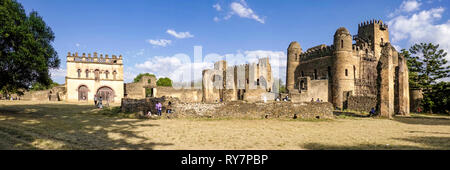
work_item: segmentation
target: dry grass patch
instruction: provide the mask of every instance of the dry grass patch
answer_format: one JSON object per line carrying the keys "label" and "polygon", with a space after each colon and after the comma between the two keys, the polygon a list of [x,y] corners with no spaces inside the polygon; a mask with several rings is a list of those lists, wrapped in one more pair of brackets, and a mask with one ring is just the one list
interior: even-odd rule
{"label": "dry grass patch", "polygon": [[318,120],[258,119],[169,119],[143,120],[114,116],[114,110],[100,111],[88,104],[45,102],[9,101],[0,101],[0,149],[267,149],[271,150],[286,149],[450,149],[450,117],[439,115],[414,115],[410,117],[398,117],[392,120],[356,117],[348,116],[334,120]]}

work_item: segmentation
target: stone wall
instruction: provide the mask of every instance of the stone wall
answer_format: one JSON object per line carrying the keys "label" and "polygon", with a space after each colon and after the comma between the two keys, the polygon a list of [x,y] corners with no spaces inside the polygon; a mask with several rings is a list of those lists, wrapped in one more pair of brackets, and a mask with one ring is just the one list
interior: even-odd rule
{"label": "stone wall", "polygon": [[310,102],[313,98],[315,102],[318,98],[324,102],[328,102],[331,97],[330,92],[329,94],[330,88],[328,81],[329,80],[310,80],[308,77],[306,81],[306,85],[307,84],[306,90],[300,90],[300,93],[298,89],[295,90],[290,93],[290,97],[293,102]]}
{"label": "stone wall", "polygon": [[351,110],[358,111],[362,111],[369,112],[372,108],[376,108],[376,104],[377,100],[376,96],[355,96],[351,95],[348,99],[348,109]]}
{"label": "stone wall", "polygon": [[185,88],[178,89],[171,87],[157,87],[156,90],[155,97],[168,97],[177,98],[182,102],[188,102],[190,103],[194,102],[194,103],[203,101],[202,100],[202,90],[200,89],[183,89]]}
{"label": "stone wall", "polygon": [[299,119],[312,119],[323,118],[330,119],[334,118],[333,113],[333,107],[331,103],[314,103],[306,102],[302,103],[280,102],[261,103],[261,102],[252,103],[237,101],[233,102],[212,104],[201,103],[193,104],[178,104],[175,111],[177,117],[197,117],[220,118],[265,118],[267,114],[267,118],[287,118],[292,119],[295,113]]}

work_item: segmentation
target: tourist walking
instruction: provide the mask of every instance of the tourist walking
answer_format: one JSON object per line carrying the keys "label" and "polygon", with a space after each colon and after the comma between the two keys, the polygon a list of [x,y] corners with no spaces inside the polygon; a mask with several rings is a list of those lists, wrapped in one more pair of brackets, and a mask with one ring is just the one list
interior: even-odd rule
{"label": "tourist walking", "polygon": [[94,101],[96,107],[97,105],[97,95],[94,95]]}
{"label": "tourist walking", "polygon": [[98,102],[98,106],[96,106],[100,109],[104,108],[103,107],[102,104],[102,98],[100,95]]}

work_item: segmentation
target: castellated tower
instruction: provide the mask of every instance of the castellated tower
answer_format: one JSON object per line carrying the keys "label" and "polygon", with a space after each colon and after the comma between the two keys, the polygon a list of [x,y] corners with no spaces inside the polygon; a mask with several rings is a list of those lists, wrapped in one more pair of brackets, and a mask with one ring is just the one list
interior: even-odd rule
{"label": "castellated tower", "polygon": [[371,21],[366,21],[358,25],[358,34],[356,38],[357,39],[367,42],[372,48],[372,49],[375,53],[377,60],[380,58],[382,49],[381,45],[385,45],[383,44],[390,42],[389,40],[389,36],[388,25],[384,24],[383,21],[379,20],[369,20]]}
{"label": "castellated tower", "polygon": [[346,98],[353,93],[354,87],[354,77],[355,72],[353,71],[355,60],[352,54],[352,36],[349,31],[345,28],[341,26],[336,32],[334,36],[334,53],[332,70],[334,74],[331,78],[332,78],[333,87],[332,94],[332,99],[335,106],[339,108],[343,108],[344,98]]}
{"label": "castellated tower", "polygon": [[286,86],[287,90],[291,92],[292,91],[294,90],[295,80],[295,71],[300,63],[300,56],[302,52],[302,49],[299,43],[295,41],[293,42],[291,42],[287,50],[287,62],[286,81]]}

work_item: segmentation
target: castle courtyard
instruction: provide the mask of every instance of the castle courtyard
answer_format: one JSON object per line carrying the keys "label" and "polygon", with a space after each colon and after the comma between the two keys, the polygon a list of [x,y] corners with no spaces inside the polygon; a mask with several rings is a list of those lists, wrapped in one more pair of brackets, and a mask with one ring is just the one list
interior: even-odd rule
{"label": "castle courtyard", "polygon": [[292,149],[296,150],[313,149],[431,149],[450,149],[450,117],[439,115],[419,115],[413,114],[409,117],[395,117],[391,119],[371,118],[361,117],[357,115],[338,116],[332,120],[296,120],[284,118],[254,119],[222,119],[166,118],[154,120],[146,119],[124,118],[124,116],[110,114],[106,113],[115,109],[99,111],[94,107],[92,103],[86,104],[63,102],[15,101],[0,101],[0,149],[111,149],[115,150],[128,149],[156,149],[160,150],[175,149],[204,149],[208,150],[215,149],[262,149],[275,150]]}

